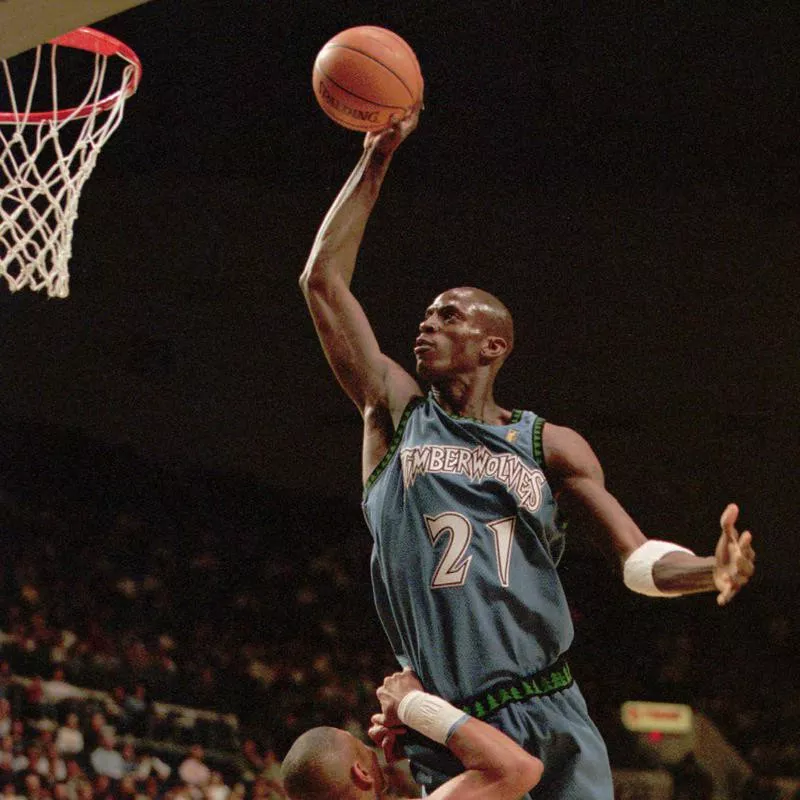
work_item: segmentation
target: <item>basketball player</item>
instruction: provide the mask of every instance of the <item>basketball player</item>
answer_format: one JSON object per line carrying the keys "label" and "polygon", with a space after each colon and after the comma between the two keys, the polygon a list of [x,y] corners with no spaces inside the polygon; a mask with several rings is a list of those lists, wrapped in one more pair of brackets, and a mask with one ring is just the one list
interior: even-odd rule
{"label": "basketball player", "polygon": [[[377,691],[382,713],[373,716],[370,734],[383,748],[389,762],[396,758],[395,739],[409,727],[446,746],[463,764],[463,772],[448,781],[430,796],[435,800],[454,798],[461,800],[516,800],[536,784],[542,773],[542,763],[490,725],[470,717],[438,697],[424,693],[421,684],[409,669],[387,677]],[[283,761],[282,778],[290,800],[374,800],[384,792],[386,781],[374,751],[344,730],[330,727],[319,727],[306,732],[295,741]]]}
{"label": "basketball player", "polygon": [[[588,443],[576,431],[550,423],[531,412],[499,407],[492,392],[496,376],[515,344],[511,314],[497,298],[480,289],[463,287],[443,292],[424,311],[414,349],[417,377],[431,388],[426,394],[418,380],[383,354],[363,310],[349,288],[364,230],[397,147],[417,127],[417,111],[382,132],[367,134],[361,158],[321,224],[300,282],[326,356],[339,382],[360,411],[364,420],[362,457],[363,509],[373,538],[372,575],[376,607],[400,665],[412,667],[426,689],[498,727],[544,763],[544,775],[533,797],[611,800],[614,793],[605,745],[590,718],[565,656],[574,632],[557,568],[565,544],[557,520],[556,496],[586,518],[602,542],[614,547],[622,562],[625,584],[634,591],[661,597],[716,590],[719,605],[727,604],[754,573],[751,533],[736,531],[737,507],[731,503],[721,514],[721,534],[713,557],[700,557],[674,543],[647,538],[604,485],[602,467]],[[431,792],[459,768],[447,751],[423,743],[406,747],[416,781]]]}

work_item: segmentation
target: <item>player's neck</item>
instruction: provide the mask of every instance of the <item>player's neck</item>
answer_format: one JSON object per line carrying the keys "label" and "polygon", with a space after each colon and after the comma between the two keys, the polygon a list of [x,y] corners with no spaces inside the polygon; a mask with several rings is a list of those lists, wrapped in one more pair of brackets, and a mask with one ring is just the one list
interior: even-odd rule
{"label": "player's neck", "polygon": [[432,386],[431,393],[438,404],[449,414],[456,416],[469,418],[492,424],[506,424],[510,417],[510,412],[502,408],[495,402],[491,386],[481,386],[477,384],[469,384],[459,380],[454,380]]}

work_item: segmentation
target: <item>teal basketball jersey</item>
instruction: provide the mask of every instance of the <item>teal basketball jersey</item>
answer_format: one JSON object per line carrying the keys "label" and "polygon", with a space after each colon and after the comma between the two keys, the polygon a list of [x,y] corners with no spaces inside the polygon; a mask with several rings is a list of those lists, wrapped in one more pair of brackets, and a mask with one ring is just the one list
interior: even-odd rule
{"label": "teal basketball jersey", "polygon": [[373,538],[372,577],[376,608],[400,665],[413,667],[427,690],[454,702],[481,694],[499,682],[536,672],[551,665],[571,645],[573,629],[566,598],[556,569],[564,547],[556,503],[543,471],[541,436],[544,420],[530,411],[515,411],[508,425],[494,425],[449,414],[430,396],[412,399],[396,430],[389,450],[364,487],[363,510]]}

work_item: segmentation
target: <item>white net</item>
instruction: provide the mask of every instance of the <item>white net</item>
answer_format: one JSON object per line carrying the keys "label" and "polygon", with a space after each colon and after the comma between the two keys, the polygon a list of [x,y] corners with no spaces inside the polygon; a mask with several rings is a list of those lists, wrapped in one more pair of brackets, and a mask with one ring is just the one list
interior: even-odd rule
{"label": "white net", "polygon": [[[87,51],[89,47],[82,40],[76,45],[44,44],[32,51],[23,76],[17,63],[2,60],[7,96],[3,96],[0,84],[0,227],[0,271],[12,292],[26,287],[34,291],[46,290],[48,296],[64,298],[69,294],[69,263],[72,253],[72,238],[81,192],[96,163],[100,150],[122,121],[126,98],[135,90],[141,66],[116,50],[111,55],[121,56],[125,62],[120,70],[109,70],[110,53],[82,53],[93,65],[83,72],[87,84],[81,91],[80,102],[59,105],[58,50],[65,50],[75,56],[74,46]],[[47,96],[48,111],[40,111],[35,107],[42,94],[42,85]],[[109,94],[108,83],[115,79],[117,91]],[[105,34],[102,47],[108,50]]]}

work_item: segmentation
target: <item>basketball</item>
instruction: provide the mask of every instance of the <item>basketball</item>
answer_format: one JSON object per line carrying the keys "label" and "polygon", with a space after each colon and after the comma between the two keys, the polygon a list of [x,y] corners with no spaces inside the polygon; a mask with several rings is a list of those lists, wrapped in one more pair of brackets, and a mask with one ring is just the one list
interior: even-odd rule
{"label": "basketball", "polygon": [[313,66],[313,87],[316,98],[323,111],[338,124],[348,129],[365,132],[380,130],[388,126],[394,117],[403,117],[422,96],[423,80],[416,55],[406,41],[392,31],[376,26],[359,26],[342,31],[327,42],[318,53]]}

